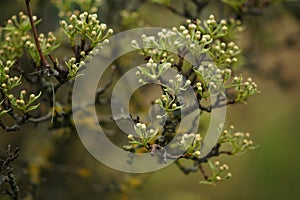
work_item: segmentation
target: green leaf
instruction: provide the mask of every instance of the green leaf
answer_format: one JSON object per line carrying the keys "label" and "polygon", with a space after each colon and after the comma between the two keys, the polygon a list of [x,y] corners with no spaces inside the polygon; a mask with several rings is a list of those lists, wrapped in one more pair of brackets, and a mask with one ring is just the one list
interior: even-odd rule
{"label": "green leaf", "polygon": [[215,185],[215,183],[211,181],[205,180],[198,182],[201,184],[211,185]]}
{"label": "green leaf", "polygon": [[27,112],[34,110],[39,107],[40,104],[36,104],[38,105],[31,106],[24,111]]}

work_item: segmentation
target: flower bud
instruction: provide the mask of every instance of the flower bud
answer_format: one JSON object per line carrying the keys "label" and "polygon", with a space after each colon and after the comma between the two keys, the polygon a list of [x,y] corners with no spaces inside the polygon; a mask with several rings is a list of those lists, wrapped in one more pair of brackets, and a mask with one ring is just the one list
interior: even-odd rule
{"label": "flower bud", "polygon": [[129,134],[127,137],[128,139],[133,140],[134,138],[132,134]]}
{"label": "flower bud", "polygon": [[30,99],[34,99],[35,98],[35,94],[30,94]]}

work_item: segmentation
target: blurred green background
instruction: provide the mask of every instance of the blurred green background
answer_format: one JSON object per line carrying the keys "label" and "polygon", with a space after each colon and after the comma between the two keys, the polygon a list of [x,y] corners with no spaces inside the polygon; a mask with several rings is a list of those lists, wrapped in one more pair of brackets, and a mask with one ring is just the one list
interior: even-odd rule
{"label": "blurred green background", "polygon": [[[238,70],[252,77],[258,84],[261,93],[251,98],[246,105],[234,105],[229,107],[225,124],[235,124],[236,130],[249,131],[259,148],[237,157],[225,156],[217,159],[228,164],[233,175],[232,179],[220,183],[215,186],[198,185],[198,181],[202,178],[200,173],[185,175],[173,165],[153,173],[138,175],[121,173],[104,166],[91,156],[83,146],[76,133],[66,134],[62,131],[58,133],[48,130],[48,124],[39,125],[38,127],[26,126],[16,133],[6,133],[0,130],[0,155],[4,156],[7,144],[19,145],[21,149],[21,156],[16,165],[16,171],[19,177],[26,177],[30,171],[33,175],[38,170],[36,166],[43,166],[39,180],[41,184],[35,189],[38,199],[77,199],[143,199],[147,200],[158,199],[174,200],[178,199],[199,199],[203,200],[226,199],[257,199],[261,200],[270,199],[300,199],[300,156],[298,147],[300,140],[300,95],[299,91],[300,75],[299,67],[300,59],[300,5],[299,1],[288,1],[274,3],[263,10],[263,14],[255,16],[247,15],[243,20],[246,28],[239,38],[239,42],[243,49],[244,58],[243,67]],[[171,12],[162,6],[147,1],[135,9],[138,14],[138,23],[134,22],[132,26],[140,26],[144,25],[153,26],[170,27],[185,22],[183,18]],[[101,19],[118,32],[126,28],[120,13],[135,1],[108,0],[103,2],[99,14]],[[46,31],[55,30],[59,25],[58,12],[56,8],[47,1],[33,1],[34,13],[43,18],[43,22],[39,27],[39,31]],[[1,1],[1,11],[0,20],[4,21],[12,15],[25,10],[25,2],[19,1]],[[216,4],[212,3],[199,14],[200,18],[207,18],[209,14],[222,15]],[[181,7],[183,1],[172,1],[177,8]],[[28,180],[24,179],[21,186],[28,189]],[[48,156],[51,160],[42,160]]]}

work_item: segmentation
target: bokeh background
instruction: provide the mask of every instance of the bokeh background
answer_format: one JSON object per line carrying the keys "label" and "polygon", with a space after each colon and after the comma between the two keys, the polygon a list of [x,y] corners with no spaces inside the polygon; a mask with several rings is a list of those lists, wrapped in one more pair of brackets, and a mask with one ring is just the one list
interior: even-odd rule
{"label": "bokeh background", "polygon": [[[75,131],[48,130],[49,124],[45,123],[38,126],[26,125],[19,132],[11,133],[6,133],[0,130],[0,153],[1,157],[5,155],[5,149],[8,144],[21,146],[21,155],[15,165],[15,170],[21,182],[21,187],[25,190],[31,190],[35,192],[38,199],[48,200],[59,199],[71,200],[92,199],[123,199],[142,200],[163,199],[169,200],[184,199],[199,199],[203,200],[226,199],[264,200],[289,199],[300,199],[300,156],[299,152],[300,132],[300,95],[299,91],[300,75],[300,5],[299,1],[273,1],[270,5],[261,7],[261,13],[253,15],[249,14],[243,17],[243,22],[246,28],[244,32],[240,34],[238,41],[243,50],[243,62],[238,70],[246,76],[250,76],[258,83],[261,93],[251,98],[246,105],[234,105],[229,107],[225,124],[235,124],[236,130],[249,131],[259,148],[237,157],[229,156],[224,156],[217,159],[228,164],[233,175],[232,179],[220,183],[215,186],[201,185],[197,182],[202,178],[200,173],[185,175],[173,165],[153,173],[137,175],[118,172],[103,165],[91,156],[81,143]],[[100,19],[118,32],[134,27],[149,26],[171,27],[183,23],[185,19],[161,5],[148,1],[132,1],[108,0],[102,2],[99,13]],[[59,26],[58,10],[48,1],[32,1],[34,13],[44,20],[38,28],[39,32],[56,30]],[[0,22],[4,21],[12,15],[25,10],[25,1],[2,0],[0,10]],[[230,11],[219,10],[220,1],[211,1],[197,16],[204,19],[213,14],[218,17],[230,16]],[[171,5],[180,10],[185,2],[194,13],[193,5],[185,1],[171,1]],[[40,183],[35,189],[29,184],[29,179],[34,179]],[[7,199],[1,195],[0,199]],[[65,52],[57,52],[58,55]]]}

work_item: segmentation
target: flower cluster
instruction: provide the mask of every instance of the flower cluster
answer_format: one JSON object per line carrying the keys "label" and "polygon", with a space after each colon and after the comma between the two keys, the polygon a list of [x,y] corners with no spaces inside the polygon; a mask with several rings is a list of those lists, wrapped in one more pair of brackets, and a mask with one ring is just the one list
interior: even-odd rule
{"label": "flower cluster", "polygon": [[98,18],[97,14],[89,14],[86,12],[76,15],[74,14],[70,16],[68,22],[63,19],[60,23],[66,35],[69,39],[75,56],[71,58],[67,61],[65,63],[68,69],[68,79],[74,79],[77,75],[78,70],[84,65],[87,60],[91,59],[91,57],[98,53],[98,48],[103,47],[101,46],[109,42],[109,38],[113,33],[113,29],[108,29],[106,24],[100,22],[97,18]]}
{"label": "flower cluster", "polygon": [[[15,98],[14,94],[15,92],[15,88],[21,84],[21,75],[12,71],[15,66],[17,62],[22,56],[24,52],[24,47],[27,47],[26,43],[27,44],[32,47],[33,51],[37,52],[34,44],[28,43],[33,39],[28,32],[30,31],[31,27],[29,17],[22,12],[17,15],[19,16],[14,15],[6,21],[6,25],[3,27],[1,27],[0,48],[0,54],[1,58],[0,65],[0,90],[2,94],[1,106],[0,111],[1,115],[9,112],[9,111],[13,112],[13,109],[20,109],[23,113],[27,113],[37,108],[40,104],[32,105],[40,96],[41,92],[39,95],[29,94],[29,98],[26,98],[26,91],[22,90],[20,93],[19,98]],[[32,16],[35,26],[42,20],[38,20],[36,16]],[[53,33],[50,41],[54,39]],[[51,45],[53,44],[51,41]]]}
{"label": "flower cluster", "polygon": [[199,80],[200,81],[196,83],[197,90],[201,97],[206,98],[207,98],[214,95],[218,95],[222,91],[224,87],[224,83],[229,73],[231,74],[231,70],[229,69],[225,70],[221,70],[212,64],[208,64],[207,66],[203,65],[198,66],[198,67],[193,69]]}
{"label": "flower cluster", "polygon": [[211,176],[206,178],[205,180],[201,181],[200,182],[200,183],[205,184],[214,185],[218,182],[228,179],[232,177],[232,175],[229,171],[228,173],[229,168],[227,164],[220,164],[220,162],[219,161],[215,161],[213,164],[211,161],[208,161],[209,166],[212,172],[212,174]]}
{"label": "flower cluster", "polygon": [[190,134],[183,134],[179,143],[180,147],[181,146],[186,150],[185,155],[188,157],[199,157],[201,153],[200,151],[202,138],[200,135],[201,134],[196,134],[192,133]]}
{"label": "flower cluster", "polygon": [[135,131],[139,138],[139,140],[136,140],[132,134],[128,135],[129,142],[132,144],[137,144],[147,148],[149,147],[149,143],[153,141],[153,140],[156,136],[158,132],[158,129],[155,130],[151,128],[147,128],[146,124],[142,123],[138,123],[134,125],[134,127]]}
{"label": "flower cluster", "polygon": [[168,62],[173,63],[174,61],[174,55],[172,55],[172,52],[177,53],[179,48],[183,47],[185,43],[184,44],[183,38],[181,38],[178,34],[176,30],[173,30],[163,29],[157,33],[157,37],[153,36],[146,36],[144,33],[141,37],[142,41],[142,44],[140,44],[135,40],[132,41],[132,44],[133,48],[138,49],[140,54],[146,57],[149,56],[156,62]]}
{"label": "flower cluster", "polygon": [[141,83],[146,83],[155,82],[155,81],[160,79],[161,75],[165,72],[171,67],[171,63],[167,63],[169,62],[159,64],[155,63],[153,59],[151,57],[148,62],[147,62],[145,66],[139,66],[138,69],[140,69],[136,72],[136,76],[140,79],[138,81]]}
{"label": "flower cluster", "polygon": [[1,60],[0,63],[0,82],[2,91],[6,94],[10,93],[11,90],[17,86],[21,84],[21,77],[15,76],[11,77],[10,75],[10,71],[14,64],[15,63],[9,60],[4,64]]}
{"label": "flower cluster", "polygon": [[165,87],[165,91],[171,94],[178,95],[180,92],[185,91],[186,91],[187,87],[190,86],[191,82],[190,80],[185,80],[185,78],[182,74],[178,74],[173,78],[171,78],[169,79],[167,84],[161,84]]}
{"label": "flower cluster", "polygon": [[254,82],[253,82],[252,78],[249,77],[244,83],[242,75],[239,76],[235,76],[230,84],[228,84],[227,88],[232,88],[234,89],[235,101],[237,102],[241,102],[246,103],[247,98],[255,94],[259,93],[258,89],[257,88],[257,84]]}
{"label": "flower cluster", "polygon": [[[231,41],[227,46],[223,41],[221,44],[220,40],[226,36],[231,32],[238,27],[240,22],[233,20],[230,21],[230,23],[225,20],[221,20],[220,22],[216,22],[214,16],[210,15],[208,20],[205,20],[203,23],[199,20],[192,21],[187,19],[187,26],[182,25],[178,28],[173,26],[172,30],[163,29],[157,33],[157,37],[142,35],[142,42],[143,48],[139,51],[142,55],[151,57],[157,61],[163,59],[168,61],[175,58],[169,52],[178,53],[182,53],[188,49],[194,56],[204,55],[208,54],[214,63],[219,66],[229,66],[237,61],[236,55],[240,52],[238,47]],[[135,40],[131,42],[134,48],[140,49],[140,45]],[[203,62],[201,58],[200,62]]]}
{"label": "flower cluster", "polygon": [[41,91],[37,96],[34,94],[30,94],[28,100],[27,98],[27,101],[25,97],[27,93],[26,90],[22,90],[20,93],[19,98],[18,100],[13,94],[9,94],[8,97],[9,100],[13,106],[17,107],[17,108],[25,113],[27,113],[31,111],[36,109],[39,105],[40,104],[32,105],[40,96],[41,95]]}
{"label": "flower cluster", "polygon": [[113,30],[111,29],[107,29],[107,25],[99,22],[97,14],[90,14],[86,12],[82,12],[84,13],[77,15],[74,14],[70,16],[68,22],[64,21],[63,19],[60,23],[66,35],[70,40],[72,46],[75,46],[76,39],[78,39],[78,37],[82,39],[86,39],[90,40],[91,44],[90,45],[90,49],[91,49],[97,46],[101,46],[102,42],[106,42],[107,44],[109,36],[113,34]]}
{"label": "flower cluster", "polygon": [[166,116],[174,111],[181,109],[184,105],[178,105],[178,102],[177,104],[175,96],[171,95],[170,95],[167,93],[163,95],[159,99],[155,100],[155,103],[159,105],[164,111],[164,114],[162,115],[156,115],[156,119],[161,119],[165,117],[168,117]]}
{"label": "flower cluster", "polygon": [[216,40],[216,41],[209,52],[210,57],[211,57],[218,67],[226,67],[230,66],[238,61],[236,57],[234,57],[240,53],[240,50],[238,46],[233,42],[231,42],[227,44],[225,42],[221,42],[218,40]]}
{"label": "flower cluster", "polygon": [[231,144],[229,145],[233,148],[230,151],[232,155],[239,155],[244,153],[248,150],[257,148],[258,147],[254,145],[252,140],[250,138],[250,133],[236,132],[234,132],[234,127],[235,126],[231,125],[228,130],[224,130],[221,135],[218,142],[220,144],[225,144],[223,143]]}
{"label": "flower cluster", "polygon": [[[199,80],[200,81],[196,83],[196,87],[198,91],[202,98],[207,98],[214,95],[222,95],[233,96],[235,102],[241,102],[245,103],[248,98],[253,95],[259,93],[257,87],[257,83],[253,82],[252,78],[248,78],[244,83],[242,75],[232,77],[232,70],[229,68],[221,69],[211,64],[206,65],[201,65],[193,69]],[[222,94],[226,88],[228,94]]]}
{"label": "flower cluster", "polygon": [[[41,33],[38,38],[38,41],[40,44],[41,49],[44,55],[48,55],[53,51],[59,47],[60,45],[57,41],[56,37],[52,32],[48,32],[48,34],[46,38],[45,34]],[[25,42],[25,46],[28,50],[31,56],[35,63],[39,64],[40,62],[40,57],[38,51],[36,50],[36,46],[34,42],[35,41],[28,40]]]}
{"label": "flower cluster", "polygon": [[[214,109],[238,102],[246,102],[247,99],[258,92],[256,83],[249,78],[244,82],[242,75],[238,76],[234,76],[233,65],[238,62],[237,56],[240,52],[240,48],[235,43],[230,40],[230,32],[242,29],[239,21],[233,19],[217,21],[213,15],[210,15],[208,19],[201,22],[200,20],[186,20],[187,24],[172,28],[171,30],[163,29],[155,36],[151,36],[142,35],[140,43],[135,40],[132,41],[133,48],[138,49],[139,53],[146,58],[146,64],[139,66],[136,74],[138,82],[143,83],[156,83],[161,85],[162,90],[162,94],[160,98],[154,101],[164,111],[156,115],[156,119],[161,120],[163,125],[163,129],[156,132],[156,137],[151,138],[145,142],[136,141],[132,135],[129,135],[130,144],[137,144],[140,146],[132,146],[128,145],[125,149],[136,152],[140,147],[151,152],[158,150],[158,147],[149,148],[148,144],[156,144],[161,149],[178,134],[177,129],[179,124],[182,120],[179,113],[182,108],[188,104],[179,103],[178,95],[187,90],[189,86],[194,90],[197,96],[199,107],[202,111],[210,112]],[[213,184],[216,182],[227,179],[231,177],[231,173],[227,172],[229,166],[225,165],[221,165],[217,162],[213,164],[209,159],[221,154],[236,155],[253,148],[253,143],[249,138],[249,134],[238,133],[232,134],[225,130],[222,134],[218,142],[206,156],[201,157],[201,153],[202,137],[198,134],[183,134],[178,144],[182,148],[186,151],[180,155],[172,155],[165,152],[164,156],[174,158],[184,158],[194,161],[194,167],[186,168],[177,163],[182,170],[186,173],[193,172],[195,167],[203,173],[204,177],[203,183]],[[212,172],[212,176],[208,176],[202,171],[202,163],[208,163]],[[147,135],[148,133],[146,126],[141,125],[135,128],[139,135]],[[210,103],[206,100],[214,96],[218,100],[205,108],[204,103]],[[175,70],[178,74],[171,77],[164,76],[169,69]],[[221,151],[220,148],[225,143],[231,147],[230,151]],[[193,63],[186,62],[185,58],[189,57],[191,53],[194,59]]]}
{"label": "flower cluster", "polygon": [[[69,79],[73,79],[79,75],[77,73],[80,68],[85,65],[85,62],[84,61],[80,61],[79,63],[76,62],[76,58],[74,57],[71,58],[67,61],[65,63],[68,69],[68,77]],[[84,55],[83,52],[82,55]]]}
{"label": "flower cluster", "polygon": [[[31,38],[28,33],[31,27],[30,24],[29,17],[22,12],[20,12],[18,16],[14,15],[9,19],[6,22],[6,26],[0,29],[2,30],[0,42],[0,53],[1,59],[6,61],[9,60],[15,60],[16,58],[20,58],[23,54],[23,49],[25,42]],[[42,20],[38,20],[36,16],[33,16],[34,23],[37,24]]]}
{"label": "flower cluster", "polygon": [[[41,93],[38,95],[31,94],[29,95],[29,99],[30,100],[26,101],[25,96],[27,94],[26,90],[21,90],[19,99],[15,98],[12,92],[13,89],[21,84],[21,77],[15,76],[11,77],[10,74],[10,69],[14,66],[14,62],[9,60],[4,64],[1,60],[0,63],[0,88],[3,93],[7,98],[7,100],[9,103],[25,113],[27,113],[35,109],[40,105],[38,104],[33,106],[32,104],[40,97]],[[6,113],[12,108],[4,109],[0,108],[1,115]],[[2,100],[0,105],[4,104],[4,100]],[[8,105],[4,106],[2,107],[8,107],[6,106]]]}
{"label": "flower cluster", "polygon": [[[26,90],[21,90],[19,99],[15,98],[12,92],[13,89],[21,84],[21,77],[16,76],[12,77],[10,75],[10,70],[13,66],[15,62],[8,60],[4,65],[2,61],[0,61],[0,88],[4,95],[6,95],[7,99],[9,103],[25,113],[27,113],[35,109],[39,106],[39,104],[32,106],[33,103],[40,97],[41,93],[38,95],[31,94],[29,95],[29,99],[30,100],[26,101],[25,96],[27,92],[26,93]],[[10,109],[11,108],[2,110],[4,109],[0,108],[1,115],[7,113]],[[1,105],[5,102],[3,101],[5,100],[1,101]]]}

